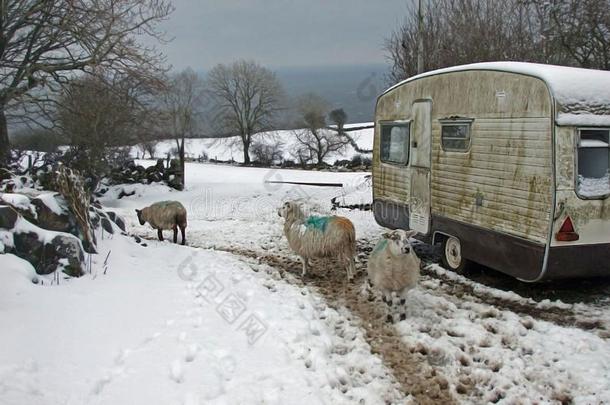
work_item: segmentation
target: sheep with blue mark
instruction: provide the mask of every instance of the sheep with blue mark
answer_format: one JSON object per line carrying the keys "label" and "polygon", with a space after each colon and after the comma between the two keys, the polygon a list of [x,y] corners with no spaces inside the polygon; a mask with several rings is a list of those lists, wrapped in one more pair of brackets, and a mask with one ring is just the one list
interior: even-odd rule
{"label": "sheep with blue mark", "polygon": [[345,217],[335,216],[305,216],[298,203],[294,202],[285,202],[278,211],[278,215],[284,218],[284,233],[291,249],[300,256],[302,263],[302,276],[304,276],[310,268],[309,260],[314,258],[337,257],[346,268],[348,281],[353,278],[355,271],[356,238],[355,229],[351,221]]}
{"label": "sheep with blue mark", "polygon": [[[409,239],[418,233],[416,231],[394,230],[383,235],[371,253],[368,263],[367,271],[370,284],[383,294],[383,299],[391,308],[392,314],[388,315],[388,321],[393,321],[393,315],[395,308],[392,293],[396,293],[400,298],[400,304],[404,306],[406,302],[406,293],[417,285],[420,274],[420,260],[415,253]],[[406,315],[404,311],[399,315],[401,320],[405,319]]]}
{"label": "sheep with blue mark", "polygon": [[164,241],[162,231],[172,229],[173,231],[173,242],[177,244],[177,229],[180,228],[182,239],[182,245],[185,245],[185,229],[187,225],[187,212],[183,205],[177,201],[162,201],[153,204],[140,210],[136,209],[136,211],[140,225],[144,225],[147,221],[157,231],[159,240]]}

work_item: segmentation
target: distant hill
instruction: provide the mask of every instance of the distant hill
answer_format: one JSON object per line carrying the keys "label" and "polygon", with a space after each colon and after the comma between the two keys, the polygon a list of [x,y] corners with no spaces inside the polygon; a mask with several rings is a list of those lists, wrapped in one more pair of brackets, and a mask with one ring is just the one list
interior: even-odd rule
{"label": "distant hill", "polygon": [[374,110],[377,96],[387,87],[385,76],[387,65],[363,65],[359,66],[302,67],[284,68],[274,69],[288,96],[292,98],[311,92],[318,94],[327,100],[335,108],[343,108],[348,115],[348,122],[352,123],[359,122],[368,122],[374,120]]}

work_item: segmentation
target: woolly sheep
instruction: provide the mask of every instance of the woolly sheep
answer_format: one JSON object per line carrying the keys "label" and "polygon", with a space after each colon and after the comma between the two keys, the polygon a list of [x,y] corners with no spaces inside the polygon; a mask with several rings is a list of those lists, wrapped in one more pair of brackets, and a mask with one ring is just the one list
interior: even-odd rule
{"label": "woolly sheep", "polygon": [[[383,295],[384,301],[393,308],[392,292],[397,293],[401,299],[401,304],[405,304],[405,296],[408,291],[417,285],[420,273],[420,260],[415,253],[408,239],[418,233],[415,231],[395,230],[384,234],[371,253],[368,263],[367,270],[369,281],[373,287],[378,289]],[[406,318],[404,311],[401,315],[401,320]],[[388,320],[392,320],[392,316],[388,315]]]}
{"label": "woolly sheep", "polygon": [[177,244],[177,228],[180,228],[182,239],[182,245],[185,245],[185,229],[187,225],[187,213],[185,208],[180,202],[174,201],[162,201],[153,204],[140,210],[136,209],[137,216],[140,224],[143,225],[147,222],[151,225],[153,229],[157,229],[159,241],[164,241],[162,231],[170,229],[174,230],[173,238],[173,242]]}
{"label": "woolly sheep", "polygon": [[356,251],[356,239],[354,226],[349,219],[338,216],[311,216],[306,218],[298,204],[294,202],[285,202],[278,211],[278,215],[285,219],[284,228],[284,233],[291,249],[300,256],[303,265],[302,276],[306,274],[310,266],[309,260],[314,258],[338,256],[339,260],[346,266],[348,281],[353,277],[355,270],[354,258]]}

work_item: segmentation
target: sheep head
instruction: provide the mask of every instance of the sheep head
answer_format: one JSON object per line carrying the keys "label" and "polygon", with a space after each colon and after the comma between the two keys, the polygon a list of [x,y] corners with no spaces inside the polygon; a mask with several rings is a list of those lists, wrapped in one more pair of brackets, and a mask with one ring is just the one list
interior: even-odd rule
{"label": "sheep head", "polygon": [[140,225],[144,225],[146,222],[142,217],[142,210],[135,209],[135,210],[137,214],[138,220],[140,224]]}
{"label": "sheep head", "polygon": [[405,231],[405,230],[400,229],[389,232],[387,232],[382,235],[388,242],[388,247],[391,253],[396,256],[414,253],[409,238],[415,236],[418,232],[414,230]]}
{"label": "sheep head", "polygon": [[304,216],[299,204],[293,201],[288,201],[283,204],[278,210],[278,215],[283,218],[287,221],[292,221],[303,218]]}

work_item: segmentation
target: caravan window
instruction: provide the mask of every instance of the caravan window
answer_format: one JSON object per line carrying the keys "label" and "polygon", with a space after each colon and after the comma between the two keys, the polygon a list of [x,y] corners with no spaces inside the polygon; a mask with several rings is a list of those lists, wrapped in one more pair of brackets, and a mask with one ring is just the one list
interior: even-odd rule
{"label": "caravan window", "polygon": [[578,144],[578,178],[577,183],[579,196],[586,198],[598,198],[610,195],[610,130],[606,129],[581,129]]}
{"label": "caravan window", "polygon": [[381,124],[380,154],[380,158],[382,162],[407,165],[409,157],[409,150],[410,128],[408,123],[389,123],[387,124]]}
{"label": "caravan window", "polygon": [[450,120],[444,121],[441,121],[442,130],[441,131],[441,141],[443,150],[448,151],[465,152],[469,150],[470,144],[471,121],[458,121]]}

